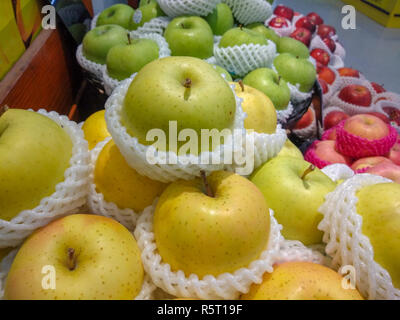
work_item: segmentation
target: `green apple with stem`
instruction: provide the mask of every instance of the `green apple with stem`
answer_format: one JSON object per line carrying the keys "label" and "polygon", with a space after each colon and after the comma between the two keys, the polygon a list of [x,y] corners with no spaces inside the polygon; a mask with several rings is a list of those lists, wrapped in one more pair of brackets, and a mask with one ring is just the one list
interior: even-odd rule
{"label": "green apple with stem", "polygon": [[184,16],[173,19],[167,26],[164,36],[168,43],[171,50],[171,56],[189,56],[204,59],[211,57],[213,55],[214,41],[212,30],[208,23],[203,18],[195,16],[188,17]]}
{"label": "green apple with stem", "polygon": [[[146,136],[149,130],[157,128],[166,133],[167,141],[169,141],[169,121],[176,121],[178,133],[184,129],[192,129],[197,133],[197,137],[201,137],[201,129],[216,129],[220,131],[226,128],[231,128],[235,117],[236,107],[236,100],[232,90],[229,85],[217,71],[209,64],[201,59],[190,57],[167,57],[149,63],[140,71],[132,82],[125,97],[121,113],[121,121],[131,136],[136,137],[141,144],[154,144],[146,140]],[[178,151],[171,146],[170,151]]]}
{"label": "green apple with stem", "polygon": [[295,39],[288,37],[281,37],[279,41],[277,48],[278,53],[289,53],[295,56],[298,56],[299,58],[308,59],[310,55],[308,47],[306,46],[301,42]]}
{"label": "green apple with stem", "polygon": [[298,57],[288,53],[282,53],[274,59],[273,63],[279,75],[285,80],[293,85],[300,84],[299,90],[303,92],[309,92],[312,88],[316,80],[316,70],[313,64],[309,60]]}
{"label": "green apple with stem", "polygon": [[[123,226],[113,219],[96,215],[76,214],[61,218],[34,232],[23,244],[19,250],[13,262],[6,281],[5,290],[5,297],[9,300],[133,300],[141,290],[143,282],[144,272],[141,260],[141,254],[133,235]],[[48,276],[54,273],[54,289],[43,287],[46,274],[42,272],[45,266],[53,267],[53,271],[47,270]],[[51,285],[50,277],[46,285]]]}
{"label": "green apple with stem", "polygon": [[159,49],[158,45],[154,40],[142,38],[132,40],[129,36],[128,44],[122,44],[111,48],[107,56],[107,70],[109,75],[113,78],[120,80],[128,78],[133,74],[139,71],[147,64],[159,58]]}
{"label": "green apple with stem", "polygon": [[264,24],[260,23],[252,23],[254,24],[247,25],[246,28],[259,33],[269,40],[270,40],[276,44],[277,46],[281,37],[273,30],[265,26]]}
{"label": "green apple with stem", "polygon": [[268,40],[264,36],[257,32],[246,28],[241,27],[237,27],[229,30],[223,35],[219,44],[219,47],[223,48],[232,47],[236,46],[253,44],[268,45]]}
{"label": "green apple with stem", "polygon": [[334,190],[336,185],[332,180],[321,171],[306,161],[292,157],[276,157],[266,163],[255,172],[250,179],[262,192],[268,204],[274,212],[277,220],[283,227],[282,233],[285,238],[291,240],[298,240],[302,242],[306,245],[310,245],[322,243],[322,237],[323,233],[318,229],[318,225],[322,218],[322,214],[318,210],[325,200],[325,195]]}
{"label": "green apple with stem", "polygon": [[203,171],[202,178],[189,181],[182,180],[171,183],[161,196],[157,204],[153,218],[155,241],[163,262],[168,263],[173,271],[182,270],[187,276],[195,273],[200,279],[207,275],[217,275],[227,272],[233,272],[241,268],[246,267],[253,261],[259,258],[261,254],[267,247],[269,238],[270,222],[269,209],[261,193],[254,184],[245,178],[231,172],[223,171],[212,172],[207,179]]}
{"label": "green apple with stem", "polygon": [[219,73],[220,73],[220,74],[225,76],[225,80],[229,82],[231,82],[233,81],[232,77],[228,71],[224,68],[218,65],[212,64],[213,68]]}
{"label": "green apple with stem", "polygon": [[72,142],[69,136],[60,125],[49,118],[36,112],[18,109],[8,109],[4,106],[0,112],[0,219],[9,221],[24,210],[32,209],[38,206],[43,198],[50,196],[56,191],[56,185],[65,179],[64,175],[66,170],[70,165],[70,161],[72,154]]}
{"label": "green apple with stem", "polygon": [[205,18],[208,23],[213,31],[214,35],[222,35],[229,30],[234,27],[234,21],[233,14],[231,8],[227,4],[223,3],[219,3],[213,11]]}
{"label": "green apple with stem", "polygon": [[151,20],[160,16],[165,16],[165,14],[157,2],[151,1],[146,4],[142,4],[135,12],[131,20],[129,27],[130,30],[135,30]]}
{"label": "green apple with stem", "polygon": [[387,271],[391,277],[394,287],[400,290],[400,184],[396,183],[381,183],[364,187],[359,190],[356,195],[358,199],[356,207],[356,211],[362,218],[362,233],[368,237],[373,248],[374,260]]}
{"label": "green apple with stem", "polygon": [[128,44],[128,33],[123,27],[116,25],[103,25],[105,26],[100,26],[93,29],[86,34],[83,40],[82,47],[83,55],[89,60],[101,64],[106,64],[107,57],[109,50],[113,47],[117,45],[124,44]]}
{"label": "green apple with stem", "polygon": [[243,80],[243,84],[250,86],[259,90],[269,97],[277,110],[281,110],[286,109],[290,101],[290,90],[285,80],[280,77],[274,70],[267,68],[259,68],[249,73]]}
{"label": "green apple with stem", "polygon": [[96,22],[96,26],[111,25],[118,25],[126,29],[128,29],[135,11],[133,8],[128,5],[124,4],[115,4],[106,9],[101,12]]}

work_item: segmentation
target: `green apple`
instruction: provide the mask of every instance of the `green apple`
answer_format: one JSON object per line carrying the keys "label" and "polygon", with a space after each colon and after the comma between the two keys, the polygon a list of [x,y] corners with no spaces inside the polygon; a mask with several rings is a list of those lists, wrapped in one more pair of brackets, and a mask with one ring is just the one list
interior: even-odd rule
{"label": "green apple", "polygon": [[294,157],[300,159],[304,159],[302,152],[290,141],[292,140],[287,139],[283,147],[277,156],[283,156]]}
{"label": "green apple", "polygon": [[107,55],[110,49],[115,46],[121,44],[128,44],[128,32],[124,28],[117,25],[103,25],[105,26],[100,26],[93,29],[86,34],[83,40],[82,46],[83,54],[88,60],[101,64],[106,64]]}
{"label": "green apple", "polygon": [[194,17],[179,17],[172,20],[167,27],[164,36],[168,43],[171,50],[171,56],[189,56],[204,59],[211,57],[213,55],[214,41],[212,30],[208,23],[203,18],[192,16]]}
{"label": "green apple", "polygon": [[235,28],[229,30],[223,35],[219,44],[219,47],[223,48],[243,45],[253,44],[268,45],[268,40],[264,36],[257,32],[246,28],[239,27]]}
{"label": "green apple", "polygon": [[260,23],[252,23],[254,24],[247,25],[246,28],[254,31],[259,33],[269,40],[270,40],[276,44],[277,46],[281,37],[273,30],[265,26],[264,24]]}
{"label": "green apple", "polygon": [[129,27],[130,30],[135,30],[140,27],[144,25],[147,22],[157,17],[161,16],[165,16],[165,14],[162,10],[157,2],[151,1],[150,3],[141,5],[139,9],[137,9],[131,20]]}
{"label": "green apple", "polygon": [[276,72],[271,69],[265,68],[259,68],[251,72],[243,79],[243,83],[259,90],[269,97],[277,110],[281,110],[286,109],[290,101],[290,90],[285,80],[278,76]]}
{"label": "green apple", "polygon": [[124,4],[115,4],[101,12],[96,22],[96,26],[109,25],[118,25],[126,29],[128,29],[135,11],[133,8],[128,5]]}
{"label": "green apple", "polygon": [[154,40],[148,39],[135,39],[133,40],[129,40],[129,44],[125,45],[125,44],[118,45],[111,48],[107,56],[107,70],[109,75],[113,78],[120,80],[128,78],[133,74],[141,70],[146,64],[159,58],[159,49],[158,45]]}
{"label": "green apple", "polygon": [[[5,288],[5,298],[11,300],[133,300],[141,290],[144,274],[141,258],[141,254],[133,235],[123,226],[111,218],[101,216],[84,214],[76,214],[59,219],[36,231],[23,243],[14,260],[7,278]],[[45,266],[53,267],[55,289],[43,287],[43,283],[51,284],[51,271],[46,271]],[[46,273],[50,281],[45,282]]]}
{"label": "green apple", "polygon": [[154,3],[158,3],[158,1],[156,0],[142,0],[140,1],[139,2],[139,8],[140,8],[149,4]]}
{"label": "green apple", "polygon": [[161,196],[157,204],[154,215],[154,233],[158,251],[162,258],[163,262],[168,263],[173,271],[182,270],[186,275],[195,274],[201,278],[207,275],[217,275],[227,272],[233,272],[243,267],[247,267],[251,262],[259,258],[261,253],[267,248],[269,238],[270,222],[269,209],[261,193],[254,184],[245,178],[231,172],[219,171],[212,173],[205,182],[200,179],[189,181],[181,180],[170,184]]}
{"label": "green apple", "polygon": [[56,192],[56,185],[64,180],[64,173],[70,165],[70,159],[72,155],[72,143],[70,137],[57,123],[45,116],[35,112],[17,109],[10,109],[0,116],[0,219],[8,221],[17,216],[19,212],[37,207],[42,199]]}
{"label": "green apple", "polygon": [[312,88],[316,80],[316,70],[313,64],[309,60],[297,57],[291,54],[287,53],[282,53],[274,59],[273,63],[279,75],[285,80],[290,83],[294,85],[299,84],[300,86],[299,90],[303,92],[309,92]]}
{"label": "green apple", "polygon": [[251,180],[262,192],[268,204],[275,213],[276,220],[283,226],[282,234],[287,239],[300,241],[307,245],[318,244],[322,242],[322,233],[317,227],[322,218],[322,214],[318,212],[319,207],[323,204],[326,194],[334,190],[336,185],[329,177],[306,161],[292,157],[276,157],[266,163],[251,176]]}
{"label": "green apple", "polygon": [[229,85],[213,67],[203,60],[191,57],[168,57],[148,63],[137,75],[131,84],[125,98],[121,113],[121,120],[130,135],[137,138],[141,144],[153,144],[145,139],[149,130],[157,128],[166,133],[167,141],[169,141],[169,121],[177,121],[178,134],[182,129],[192,129],[196,131],[198,137],[200,137],[202,129],[213,129],[222,130],[226,128],[231,128],[235,117],[236,107],[235,97]]}
{"label": "green apple", "polygon": [[226,78],[225,79],[226,81],[231,82],[233,81],[232,77],[228,71],[224,68],[218,65],[212,64],[213,68],[220,74],[226,75],[225,76]]}
{"label": "green apple", "polygon": [[280,53],[289,53],[297,57],[305,59],[308,59],[310,55],[309,53],[309,49],[301,42],[295,39],[288,37],[281,37],[278,43],[277,50]]}
{"label": "green apple", "polygon": [[205,18],[208,23],[213,31],[214,35],[222,35],[234,26],[234,21],[233,14],[231,8],[227,4],[223,3],[219,3],[215,9]]}
{"label": "green apple", "polygon": [[389,272],[395,288],[400,289],[400,184],[396,183],[382,183],[364,187],[358,191],[356,195],[358,199],[357,206],[357,213],[362,216],[362,233],[368,237],[373,248],[374,260],[385,269]]}
{"label": "green apple", "polygon": [[341,285],[344,279],[340,274],[329,268],[322,265],[310,262],[299,262],[288,262],[277,265],[272,273],[265,273],[261,284],[253,284],[249,292],[241,297],[241,300],[365,300],[356,289],[346,289]]}

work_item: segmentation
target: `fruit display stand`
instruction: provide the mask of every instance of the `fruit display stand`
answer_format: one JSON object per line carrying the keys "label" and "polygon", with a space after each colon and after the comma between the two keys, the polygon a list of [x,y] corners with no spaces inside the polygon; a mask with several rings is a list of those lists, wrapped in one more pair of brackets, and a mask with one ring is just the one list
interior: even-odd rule
{"label": "fruit display stand", "polygon": [[[355,54],[344,49],[334,26],[329,26],[315,11],[305,14],[270,0],[145,0],[113,5],[94,16],[80,46],[59,47],[66,42],[59,30],[44,31],[1,84],[0,127],[0,299],[137,300],[365,300],[385,300],[400,299],[399,199],[400,195],[400,96],[367,79],[360,71],[346,66],[346,56]],[[57,75],[47,78],[43,84],[50,95],[44,101],[43,92],[33,93],[35,85],[42,85],[42,73],[38,72],[38,83],[27,84],[25,78],[32,74],[31,66],[40,65],[52,55],[61,57],[54,66]],[[75,75],[62,83],[60,75]],[[84,1],[85,6],[93,13],[91,1]],[[24,98],[15,95],[24,90]]]}

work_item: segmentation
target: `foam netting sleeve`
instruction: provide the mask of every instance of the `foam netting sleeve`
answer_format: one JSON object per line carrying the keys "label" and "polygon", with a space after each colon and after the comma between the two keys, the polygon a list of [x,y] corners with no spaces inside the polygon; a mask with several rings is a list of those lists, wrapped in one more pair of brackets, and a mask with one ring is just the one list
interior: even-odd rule
{"label": "foam netting sleeve", "polygon": [[325,50],[330,56],[330,61],[328,67],[335,69],[341,68],[344,67],[344,61],[343,61],[345,54],[343,47],[339,47],[337,42],[335,42],[336,45],[338,49],[338,54],[336,54],[336,50],[335,48],[335,52],[331,52],[331,51],[328,46],[324,43],[320,36],[319,37],[318,35],[313,37],[310,44],[310,52],[315,49],[319,48]]}
{"label": "foam netting sleeve", "polygon": [[267,1],[261,0],[222,0],[222,2],[226,3],[231,9],[236,20],[241,24],[246,25],[257,22],[263,22],[267,20],[272,14],[272,7]]}
{"label": "foam netting sleeve", "polygon": [[[376,111],[383,114],[387,116],[389,116],[388,112],[387,112],[382,108],[385,107],[391,107],[395,109],[400,110],[400,102],[397,102],[385,100],[380,100],[382,101],[378,101],[375,105]],[[395,121],[391,121],[391,126],[393,126],[396,130],[399,135],[400,135],[400,127]]]}
{"label": "foam netting sleeve", "polygon": [[[4,292],[6,279],[15,257],[19,249],[15,249],[8,254],[0,263],[0,300],[4,300]],[[149,276],[145,274],[141,290],[135,298],[135,300],[150,300],[154,298],[154,291],[156,290],[156,286],[152,282]]]}
{"label": "foam netting sleeve", "polygon": [[366,186],[382,183],[392,182],[391,180],[378,176],[367,174],[358,174],[339,185],[335,190],[327,195],[324,203],[319,210],[324,216],[318,228],[324,232],[323,240],[326,244],[326,252],[333,258],[331,267],[335,269],[348,265],[353,266],[356,272],[356,285],[358,289],[365,298],[373,300],[376,299],[400,299],[400,290],[394,287],[389,273],[378,264],[374,259],[374,253],[373,248],[368,237],[362,234],[362,217],[356,212],[356,204],[358,200],[356,196],[357,191]]}
{"label": "foam netting sleeve", "polygon": [[236,46],[223,48],[214,45],[214,55],[219,65],[225,68],[229,72],[240,77],[246,76],[250,72],[256,69],[266,67],[270,68],[276,55],[276,46],[272,41],[268,40],[268,45],[252,44],[234,45]]}
{"label": "foam netting sleeve", "polygon": [[95,15],[91,21],[90,28],[91,30],[95,28],[97,24],[97,21],[101,13],[99,13]]}
{"label": "foam netting sleeve", "polygon": [[330,164],[332,165],[325,166],[321,171],[325,174],[332,180],[336,182],[340,180],[346,180],[352,178],[355,174],[353,170],[348,166],[345,164]]}
{"label": "foam netting sleeve", "polygon": [[[171,55],[171,52],[168,44],[164,37],[163,37],[158,34],[152,33],[140,33],[136,31],[130,32],[131,39],[149,39],[154,41],[157,43],[159,50],[159,59],[167,57]],[[120,85],[122,81],[112,78],[108,73],[107,67],[104,67],[102,77],[103,77],[104,87],[107,95],[110,95],[115,88]]]}
{"label": "foam netting sleeve", "polygon": [[276,32],[280,37],[289,37],[295,29],[295,22],[290,22],[292,21],[287,20],[288,24],[288,27],[280,28],[275,28],[271,26],[269,26],[269,22],[274,18],[278,16],[275,15],[272,15],[271,17],[266,20],[264,24],[269,28]]}
{"label": "foam netting sleeve", "polygon": [[277,118],[279,123],[286,123],[286,122],[292,114],[294,110],[294,108],[291,102],[289,100],[289,103],[287,107],[285,109],[281,110],[276,110],[277,112]]}
{"label": "foam netting sleeve", "polygon": [[274,259],[279,249],[281,236],[280,231],[281,227],[277,222],[273,216],[273,212],[270,212],[271,216],[271,223],[270,236],[267,249],[261,255],[259,259],[254,261],[246,268],[242,268],[232,273],[226,273],[216,276],[208,275],[200,279],[194,273],[187,278],[182,271],[172,272],[170,265],[163,262],[161,256],[158,254],[153,231],[153,219],[154,209],[148,207],[139,218],[134,235],[138,242],[139,247],[142,252],[142,259],[145,271],[148,273],[155,285],[171,295],[182,298],[195,298],[209,300],[225,299],[229,300],[238,298],[240,294],[247,293],[253,283],[261,283],[264,272],[273,272]]}
{"label": "foam netting sleeve", "polygon": [[185,15],[206,16],[212,12],[221,0],[157,0],[160,6],[164,13],[170,17],[176,17]]}
{"label": "foam netting sleeve", "polygon": [[103,73],[106,66],[89,60],[84,56],[83,52],[83,48],[82,44],[80,44],[77,49],[76,54],[76,58],[80,66],[87,71],[95,75],[97,79],[102,81],[103,79]]}
{"label": "foam netting sleeve", "polygon": [[70,137],[73,145],[71,158],[69,163],[70,165],[66,170],[64,174],[64,180],[56,185],[55,192],[51,195],[42,199],[39,205],[35,208],[22,211],[10,221],[0,220],[0,248],[13,247],[18,245],[35,230],[47,224],[57,218],[74,213],[85,204],[88,190],[89,175],[90,171],[88,146],[87,142],[84,138],[83,132],[75,122],[71,121],[65,116],[61,116],[54,111],[50,112],[40,109],[38,113],[43,115],[51,119],[62,127]]}
{"label": "foam netting sleeve", "polygon": [[163,36],[166,29],[171,20],[169,17],[156,17],[158,18],[154,18],[147,22],[143,24],[144,25],[140,27],[135,31],[141,34],[151,33],[152,34],[157,34],[161,36]]}
{"label": "foam netting sleeve", "polygon": [[[243,167],[254,169],[269,159],[277,155],[286,141],[286,133],[279,125],[274,134],[245,133],[244,122],[246,115],[241,106],[241,99],[236,96],[233,84],[231,88],[236,98],[236,111],[234,123],[231,129],[231,135],[227,136],[223,144],[219,145],[211,152],[202,152],[199,156],[189,155],[177,155],[173,152],[166,152],[156,151],[153,146],[146,146],[139,143],[137,138],[130,136],[120,122],[120,114],[125,96],[132,79],[123,80],[121,85],[117,87],[107,101],[105,106],[107,127],[112,137],[128,164],[139,173],[152,179],[167,183],[180,179],[191,179],[199,175],[202,170],[208,173],[226,168],[241,171]],[[226,154],[232,160],[230,164],[225,164]],[[246,154],[245,163],[241,163],[241,154]],[[248,154],[246,147],[253,151]],[[251,174],[250,171],[243,175]],[[206,162],[212,164],[202,164]]]}
{"label": "foam netting sleeve", "polygon": [[88,200],[88,206],[91,213],[108,217],[113,219],[125,226],[128,230],[133,231],[136,225],[136,222],[140,213],[136,213],[134,210],[127,208],[121,209],[114,203],[105,201],[103,194],[97,192],[95,183],[94,182],[94,172],[97,160],[99,155],[104,146],[111,140],[110,136],[103,141],[98,143],[95,148],[90,151],[91,157],[91,169],[89,189]]}

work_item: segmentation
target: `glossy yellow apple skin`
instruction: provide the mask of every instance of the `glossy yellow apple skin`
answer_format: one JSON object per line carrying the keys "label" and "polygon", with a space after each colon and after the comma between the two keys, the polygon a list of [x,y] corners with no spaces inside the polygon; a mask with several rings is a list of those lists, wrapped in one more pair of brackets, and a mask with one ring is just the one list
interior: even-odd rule
{"label": "glossy yellow apple skin", "polygon": [[265,133],[270,134],[275,133],[277,125],[277,115],[276,110],[271,100],[262,92],[256,89],[246,85],[243,85],[243,89],[237,82],[230,82],[235,85],[235,91],[237,96],[243,99],[242,105],[243,111],[247,113],[247,117],[244,122],[245,129],[252,129],[259,133]]}
{"label": "glossy yellow apple skin", "polygon": [[102,141],[106,138],[110,136],[110,134],[108,131],[105,119],[105,110],[100,110],[87,118],[82,127],[84,134],[85,139],[88,140],[89,150],[93,149],[98,143]]}
{"label": "glossy yellow apple skin", "polygon": [[[127,229],[113,219],[95,215],[78,214],[61,218],[38,230],[27,239],[20,249],[12,265],[6,281],[5,294],[6,299],[19,300],[43,299],[48,300],[77,300],[110,299],[115,300],[134,299],[140,291],[142,286],[144,273],[139,250],[135,239]],[[56,273],[56,290],[42,289],[42,268],[47,265],[54,266]],[[76,268],[71,271],[67,266],[67,254],[68,248],[73,248],[77,254],[77,261]]]}
{"label": "glossy yellow apple skin", "polygon": [[201,277],[208,275],[216,276],[225,272],[232,272],[242,267],[247,267],[252,261],[256,260],[267,247],[269,237],[270,223],[269,209],[260,191],[248,180],[238,175],[223,171],[218,171],[212,173],[207,179],[216,197],[210,197],[203,193],[203,182],[199,179],[188,181],[178,181],[171,184],[161,196],[156,208],[154,218],[154,228],[155,238],[158,250],[164,262],[168,263],[174,271],[181,270],[188,276],[193,273]]}
{"label": "glossy yellow apple skin", "polygon": [[9,109],[0,118],[0,219],[9,221],[22,211],[37,207],[42,199],[56,192],[56,185],[65,179],[65,171],[70,165],[70,159],[72,155],[72,142],[68,134],[56,122],[45,116],[32,111],[17,109]]}
{"label": "glossy yellow apple skin", "polygon": [[389,272],[394,286],[400,290],[400,184],[394,183],[383,183],[365,187],[358,191],[356,195],[358,199],[357,206],[357,213],[362,216],[362,233],[368,237],[374,250],[374,260]]}
{"label": "glossy yellow apple skin", "polygon": [[302,152],[288,139],[287,139],[283,147],[277,156],[290,157],[292,157],[304,160],[304,158]]}
{"label": "glossy yellow apple skin", "polygon": [[110,140],[102,150],[99,155],[96,163],[94,175],[94,181],[98,192],[103,194],[106,201],[115,203],[120,209],[129,208],[139,213],[148,206],[152,204],[155,198],[160,195],[167,185],[158,181],[153,180],[145,176],[140,175],[137,171],[129,166],[112,139]]}
{"label": "glossy yellow apple skin", "polygon": [[342,276],[327,267],[318,264],[307,262],[289,262],[274,266],[274,271],[271,273],[264,273],[263,282],[259,285],[253,284],[249,292],[241,297],[242,300],[364,300],[358,291],[354,289],[344,289],[342,286]]}

